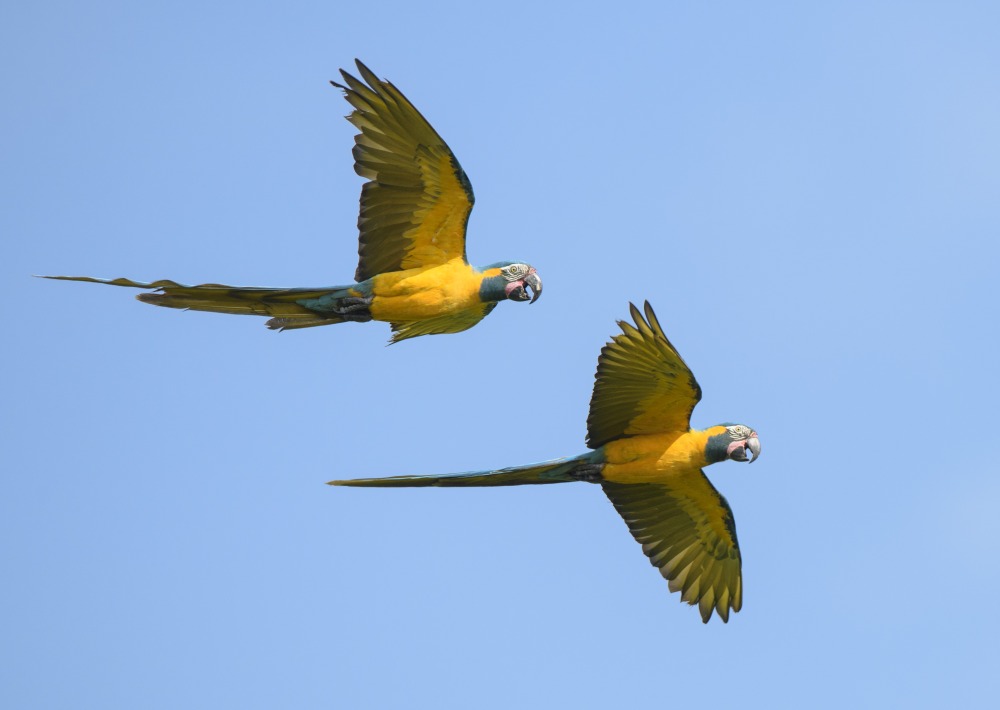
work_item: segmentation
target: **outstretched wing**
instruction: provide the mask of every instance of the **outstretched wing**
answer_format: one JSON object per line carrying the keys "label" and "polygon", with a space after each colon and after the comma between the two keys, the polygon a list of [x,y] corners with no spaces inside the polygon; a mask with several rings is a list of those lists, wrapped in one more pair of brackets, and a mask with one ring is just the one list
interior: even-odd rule
{"label": "outstretched wing", "polygon": [[629,307],[636,326],[622,321],[617,322],[623,332],[604,346],[599,357],[594,388],[587,422],[588,430],[587,445],[595,449],[624,435],[677,432],[688,432],[691,413],[701,397],[701,390],[693,374],[663,332],[650,305],[647,301],[644,306],[645,318],[633,304]]}
{"label": "outstretched wing", "polygon": [[456,258],[465,259],[465,236],[467,223],[474,201],[471,184],[449,147],[405,96],[389,82],[380,80],[362,63],[356,60],[363,82],[341,69],[346,86],[331,82],[345,91],[345,97],[355,110],[346,118],[359,129],[353,151],[356,172],[369,180],[362,187],[358,225],[360,233],[359,262],[355,278],[362,281],[380,273],[442,264]]}
{"label": "outstretched wing", "polygon": [[662,483],[622,484],[602,482],[605,492],[652,563],[667,581],[671,592],[681,592],[682,601],[698,606],[703,622],[707,623],[714,610],[727,623],[730,610],[738,612],[742,605],[741,559],[732,512],[724,497],[719,494],[698,468]]}

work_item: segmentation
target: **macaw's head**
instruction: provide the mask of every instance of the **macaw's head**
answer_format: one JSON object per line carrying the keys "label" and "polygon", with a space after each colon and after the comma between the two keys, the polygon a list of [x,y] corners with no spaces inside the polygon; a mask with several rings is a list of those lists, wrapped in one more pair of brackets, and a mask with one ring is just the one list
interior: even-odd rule
{"label": "macaw's head", "polygon": [[498,301],[506,299],[517,301],[526,301],[535,302],[540,296],[542,292],[542,282],[534,267],[525,263],[515,262],[501,262],[484,268],[483,272],[485,276],[480,289],[480,295],[483,301]]}
{"label": "macaw's head", "polygon": [[[761,447],[757,433],[749,427],[741,424],[723,424],[716,428],[724,428],[721,432],[710,437],[706,446],[706,458],[709,463],[730,460],[745,462],[753,462],[760,455]],[[751,458],[747,458],[747,450],[751,453]]]}

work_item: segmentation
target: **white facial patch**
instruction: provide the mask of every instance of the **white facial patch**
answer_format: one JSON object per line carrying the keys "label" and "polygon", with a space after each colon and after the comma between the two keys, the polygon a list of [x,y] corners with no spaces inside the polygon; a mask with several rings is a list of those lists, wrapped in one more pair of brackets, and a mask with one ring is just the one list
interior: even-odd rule
{"label": "white facial patch", "polygon": [[748,427],[744,425],[735,425],[726,428],[732,440],[741,440],[749,438],[753,431]]}
{"label": "white facial patch", "polygon": [[517,281],[525,276],[528,272],[528,268],[525,264],[512,264],[501,268],[501,275],[509,282]]}

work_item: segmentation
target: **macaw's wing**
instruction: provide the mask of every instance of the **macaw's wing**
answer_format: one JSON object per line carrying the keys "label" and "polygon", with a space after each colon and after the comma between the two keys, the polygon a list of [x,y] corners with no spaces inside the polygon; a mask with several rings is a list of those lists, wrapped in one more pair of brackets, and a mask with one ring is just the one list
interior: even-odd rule
{"label": "macaw's wing", "polygon": [[355,278],[362,281],[381,273],[442,264],[457,258],[465,259],[465,235],[468,218],[474,202],[472,186],[451,150],[416,108],[391,83],[379,80],[365,65],[357,61],[358,70],[366,83],[341,70],[346,86],[331,82],[345,91],[345,97],[355,109],[347,118],[360,132],[355,139],[355,172],[369,180],[362,188],[358,225],[360,233],[359,262]]}
{"label": "macaw's wing", "polygon": [[588,429],[587,446],[597,448],[612,440],[628,435],[679,432],[688,432],[691,412],[701,397],[701,389],[690,370],[663,332],[650,305],[645,302],[645,318],[634,305],[629,304],[635,325],[618,321],[623,333],[614,337],[601,351],[587,424]]}
{"label": "macaw's wing", "polygon": [[450,314],[416,321],[390,323],[393,333],[390,343],[395,343],[406,339],[423,335],[435,334],[458,333],[473,327],[489,314],[496,306],[497,302],[490,302]]}
{"label": "macaw's wing", "polygon": [[643,551],[667,581],[671,592],[681,592],[682,600],[692,605],[698,605],[703,622],[707,623],[714,609],[724,622],[728,621],[730,608],[737,613],[742,607],[741,559],[732,512],[724,497],[719,494],[699,469],[694,469],[662,483],[623,484],[603,482],[604,491],[625,521],[635,539],[642,545]]}

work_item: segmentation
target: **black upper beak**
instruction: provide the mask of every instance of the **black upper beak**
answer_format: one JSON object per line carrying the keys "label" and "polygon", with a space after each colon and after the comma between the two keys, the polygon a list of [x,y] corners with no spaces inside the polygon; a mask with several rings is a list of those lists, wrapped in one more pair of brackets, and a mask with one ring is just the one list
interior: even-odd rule
{"label": "black upper beak", "polygon": [[539,298],[542,293],[542,283],[540,278],[536,272],[532,271],[523,280],[524,285],[532,290],[532,296],[529,302],[534,303]]}
{"label": "black upper beak", "polygon": [[[729,455],[729,459],[740,462],[753,462],[760,455],[761,447],[759,439],[755,433],[742,442],[734,442]],[[749,451],[751,455],[748,459],[747,452]]]}

